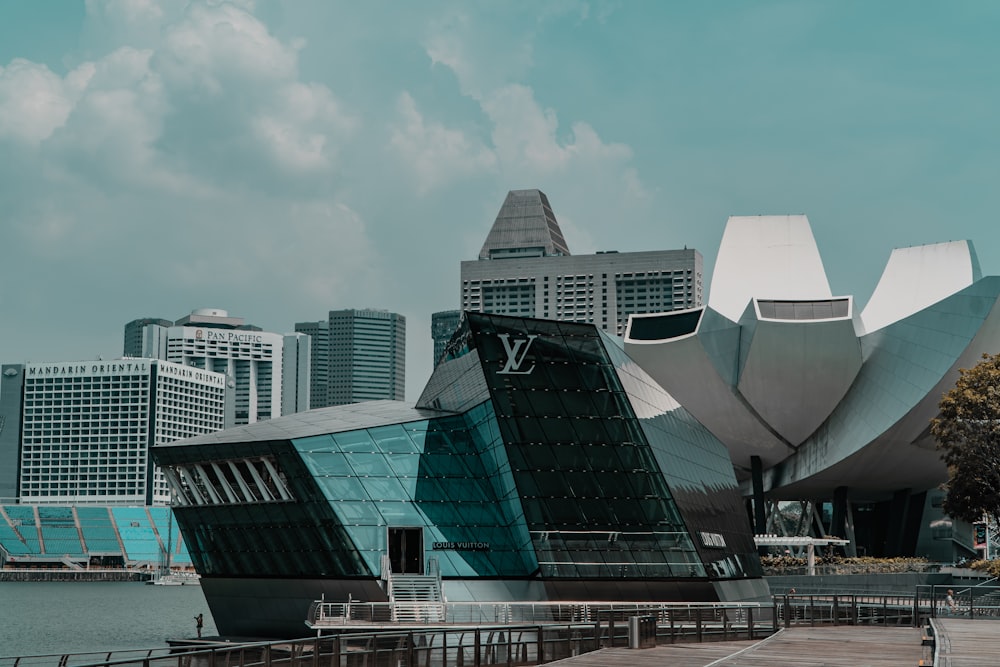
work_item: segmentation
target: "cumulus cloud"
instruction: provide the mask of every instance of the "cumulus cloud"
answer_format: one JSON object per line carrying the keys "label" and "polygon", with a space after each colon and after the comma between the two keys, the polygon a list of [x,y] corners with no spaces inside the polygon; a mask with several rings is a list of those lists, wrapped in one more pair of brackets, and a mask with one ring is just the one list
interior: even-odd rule
{"label": "cumulus cloud", "polygon": [[533,92],[528,86],[514,84],[492,92],[480,104],[494,125],[493,142],[502,160],[508,165],[526,167],[537,173],[566,169],[575,162],[603,163],[610,167],[616,167],[631,158],[632,150],[624,144],[605,143],[588,123],[578,121],[572,124],[570,137],[561,143],[557,138],[559,124],[555,110],[542,108],[535,99]]}
{"label": "cumulus cloud", "polygon": [[[405,95],[397,106],[399,121],[393,131],[393,146],[414,169],[421,192],[460,179],[463,175],[488,167],[513,183],[534,184],[597,182],[616,200],[640,201],[648,199],[647,191],[632,162],[633,152],[629,145],[604,140],[590,123],[578,119],[561,128],[557,111],[540,103],[532,86],[517,82],[532,65],[533,28],[524,36],[500,48],[490,40],[511,38],[509,33],[487,30],[460,12],[433,23],[423,45],[433,66],[444,66],[454,74],[461,93],[477,103],[490,135],[491,144],[479,146],[460,131],[449,130],[419,114],[412,96]],[[586,6],[566,2],[538,21],[570,13],[585,21],[588,15]]]}
{"label": "cumulus cloud", "polygon": [[443,124],[426,121],[418,109],[412,96],[404,91],[397,101],[398,122],[391,128],[391,145],[397,150],[402,162],[410,166],[416,179],[418,192],[424,193],[435,187],[494,169],[497,161],[495,154],[480,141],[460,130],[446,128]]}
{"label": "cumulus cloud", "polygon": [[35,145],[48,138],[58,128],[63,126],[94,73],[95,68],[92,63],[87,63],[73,70],[65,77],[61,77],[51,71],[47,66],[16,58],[6,67],[0,66],[0,139],[7,138]]}
{"label": "cumulus cloud", "polygon": [[[336,195],[335,179],[343,146],[349,145],[360,122],[327,85],[302,78],[297,65],[302,42],[278,39],[252,12],[253,4],[210,1],[88,0],[90,39],[86,58],[61,75],[43,64],[21,59],[0,66],[0,149],[7,159],[0,161],[0,202],[12,274],[72,275],[55,307],[82,318],[98,294],[120,298],[122,312],[103,325],[115,333],[121,323],[147,313],[155,293],[159,302],[185,303],[179,312],[153,310],[155,315],[173,317],[206,303],[249,308],[256,297],[284,313],[282,328],[305,316],[318,318],[335,304],[383,289],[384,281],[364,216]],[[26,316],[32,309],[29,292],[0,288],[0,301]]]}

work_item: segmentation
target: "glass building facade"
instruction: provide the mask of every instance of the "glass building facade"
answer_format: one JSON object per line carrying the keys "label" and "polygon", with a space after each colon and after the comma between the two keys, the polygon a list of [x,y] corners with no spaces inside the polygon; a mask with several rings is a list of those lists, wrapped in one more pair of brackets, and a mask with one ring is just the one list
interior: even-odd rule
{"label": "glass building facade", "polygon": [[[443,596],[450,601],[744,599],[766,595],[750,527],[726,449],[625,355],[615,340],[591,325],[468,313],[415,406],[384,400],[324,409],[196,438],[154,451],[178,495],[177,517],[219,629],[226,634],[269,634],[300,631],[310,600],[388,600],[386,581],[394,575],[439,575]],[[259,600],[248,613],[247,599]]]}

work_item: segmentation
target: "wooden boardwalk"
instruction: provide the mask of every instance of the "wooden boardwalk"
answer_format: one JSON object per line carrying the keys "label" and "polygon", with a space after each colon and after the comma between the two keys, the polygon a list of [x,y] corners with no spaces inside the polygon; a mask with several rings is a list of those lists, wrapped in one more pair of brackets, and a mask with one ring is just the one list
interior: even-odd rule
{"label": "wooden boardwalk", "polygon": [[974,620],[958,618],[936,618],[931,621],[937,640],[937,661],[934,667],[995,667],[1000,665],[1000,623],[995,619]]}
{"label": "wooden boardwalk", "polygon": [[[755,667],[917,667],[923,659],[929,665],[930,652],[921,645],[922,633],[920,629],[846,626],[809,628],[789,628],[758,642],[742,641],[668,645],[647,649],[631,649],[623,648],[605,649],[547,664],[570,667]],[[1000,665],[1000,653],[996,653],[990,666]]]}

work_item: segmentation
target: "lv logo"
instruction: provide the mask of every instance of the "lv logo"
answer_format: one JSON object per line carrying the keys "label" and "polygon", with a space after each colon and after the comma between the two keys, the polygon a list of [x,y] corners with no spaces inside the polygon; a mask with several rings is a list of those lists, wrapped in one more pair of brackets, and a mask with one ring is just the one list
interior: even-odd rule
{"label": "lv logo", "polygon": [[510,334],[498,334],[506,353],[506,361],[502,369],[497,374],[529,374],[534,370],[535,364],[533,363],[526,369],[521,369],[524,363],[528,352],[533,342],[538,336],[537,334],[528,335],[526,338],[517,339],[513,341],[510,340]]}

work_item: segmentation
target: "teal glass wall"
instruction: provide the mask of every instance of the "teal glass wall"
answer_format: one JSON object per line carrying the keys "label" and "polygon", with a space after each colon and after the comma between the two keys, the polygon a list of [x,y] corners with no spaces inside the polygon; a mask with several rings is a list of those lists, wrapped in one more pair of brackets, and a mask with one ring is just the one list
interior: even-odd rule
{"label": "teal glass wall", "polygon": [[369,570],[380,573],[382,555],[386,553],[388,527],[422,528],[426,556],[437,560],[442,576],[526,576],[536,569],[529,546],[529,539],[502,454],[496,422],[489,404],[483,404],[462,415],[297,439],[292,443]]}

